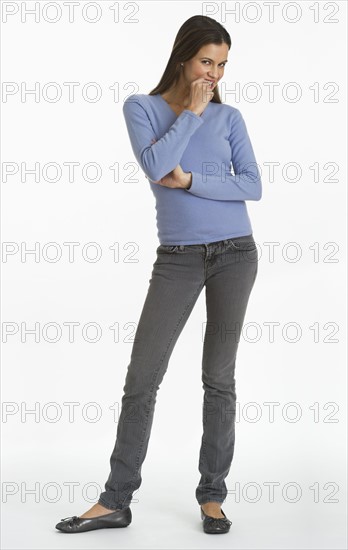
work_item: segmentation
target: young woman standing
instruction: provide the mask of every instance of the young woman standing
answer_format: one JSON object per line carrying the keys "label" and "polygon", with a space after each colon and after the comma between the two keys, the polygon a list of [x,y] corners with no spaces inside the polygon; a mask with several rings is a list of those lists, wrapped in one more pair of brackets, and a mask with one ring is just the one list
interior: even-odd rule
{"label": "young woman standing", "polygon": [[[159,243],[148,290],[138,325],[126,377],[116,441],[110,460],[111,470],[98,502],[84,514],[63,519],[56,527],[63,532],[72,533],[109,527],[126,527],[132,520],[130,506],[133,492],[141,486],[141,468],[145,459],[153,420],[157,391],[166,371],[170,357],[179,336],[201,292],[205,288],[207,320],[203,349],[202,378],[204,392],[203,413],[203,432],[199,460],[200,477],[195,494],[200,509],[203,528],[205,533],[228,533],[231,523],[220,507],[228,494],[225,479],[229,472],[234,452],[236,399],[235,380],[236,355],[248,302],[258,271],[258,255],[245,200],[260,201],[262,194],[261,179],[244,120],[239,110],[221,102],[217,85],[223,76],[231,43],[230,36],[221,24],[209,17],[193,16],[185,22],[179,30],[165,71],[157,87],[148,94],[132,94],[124,103],[123,111],[134,155],[147,178],[156,200],[158,237]],[[129,411],[133,412],[129,423]]]}

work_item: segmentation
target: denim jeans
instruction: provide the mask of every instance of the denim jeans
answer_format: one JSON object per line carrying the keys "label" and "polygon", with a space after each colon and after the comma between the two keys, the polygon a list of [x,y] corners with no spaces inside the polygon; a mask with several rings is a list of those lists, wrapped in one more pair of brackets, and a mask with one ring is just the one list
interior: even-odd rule
{"label": "denim jeans", "polygon": [[258,251],[252,234],[204,244],[188,245],[159,245],[157,251],[147,294],[135,335],[123,390],[122,403],[115,444],[110,459],[111,470],[98,502],[109,509],[123,509],[130,505],[133,493],[142,483],[141,470],[147,451],[153,420],[157,391],[166,372],[171,354],[181,332],[202,290],[205,285],[207,316],[203,346],[202,379],[204,392],[203,405],[203,429],[198,468],[201,476],[194,495],[199,504],[210,501],[223,502],[227,495],[225,479],[229,472],[234,453],[236,400],[235,377],[236,355],[249,298],[258,270]]}

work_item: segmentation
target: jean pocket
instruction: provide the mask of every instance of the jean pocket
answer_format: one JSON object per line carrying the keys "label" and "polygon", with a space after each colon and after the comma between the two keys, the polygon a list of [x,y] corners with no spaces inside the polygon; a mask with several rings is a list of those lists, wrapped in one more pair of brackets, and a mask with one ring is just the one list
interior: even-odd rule
{"label": "jean pocket", "polygon": [[168,254],[174,253],[178,250],[179,246],[180,245],[162,245],[162,244],[158,246],[157,251],[159,253],[170,253]]}
{"label": "jean pocket", "polygon": [[228,248],[231,248],[238,251],[247,251],[256,250],[257,248],[256,244],[252,235],[248,235],[248,236],[237,237],[229,240],[228,243]]}

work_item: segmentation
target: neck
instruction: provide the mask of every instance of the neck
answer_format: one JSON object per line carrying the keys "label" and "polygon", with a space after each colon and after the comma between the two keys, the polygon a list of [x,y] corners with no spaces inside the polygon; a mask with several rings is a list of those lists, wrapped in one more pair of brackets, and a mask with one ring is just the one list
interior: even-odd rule
{"label": "neck", "polygon": [[184,107],[189,104],[190,96],[190,87],[181,80],[172,88],[168,90],[162,95],[163,99],[169,103],[174,104],[180,107]]}

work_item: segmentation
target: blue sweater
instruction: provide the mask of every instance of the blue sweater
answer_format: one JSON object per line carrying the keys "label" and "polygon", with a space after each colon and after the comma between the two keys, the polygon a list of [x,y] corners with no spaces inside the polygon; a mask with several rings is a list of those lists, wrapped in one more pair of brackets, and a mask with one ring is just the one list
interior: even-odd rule
{"label": "blue sweater", "polygon": [[[178,116],[161,95],[133,94],[124,101],[123,112],[133,152],[138,163],[148,180],[155,197],[157,216],[157,232],[160,244],[169,245],[184,244],[202,244],[252,234],[252,229],[245,201],[250,200],[259,201],[262,195],[262,187],[260,175],[244,120],[239,110],[229,105],[210,102],[200,116],[186,109]],[[151,182],[159,180],[175,168],[179,164],[185,172],[192,172],[192,183],[190,189],[171,188]],[[233,169],[234,174],[231,173],[231,162]]]}

